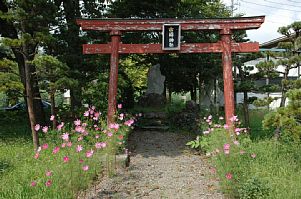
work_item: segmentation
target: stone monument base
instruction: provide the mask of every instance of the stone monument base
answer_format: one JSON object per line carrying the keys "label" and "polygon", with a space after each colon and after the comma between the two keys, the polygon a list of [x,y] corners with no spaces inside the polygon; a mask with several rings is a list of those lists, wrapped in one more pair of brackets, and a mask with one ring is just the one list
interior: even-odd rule
{"label": "stone monument base", "polygon": [[160,107],[164,106],[166,102],[166,98],[162,95],[155,93],[149,93],[147,94],[146,94],[142,96],[141,97],[138,102],[139,105],[143,107]]}

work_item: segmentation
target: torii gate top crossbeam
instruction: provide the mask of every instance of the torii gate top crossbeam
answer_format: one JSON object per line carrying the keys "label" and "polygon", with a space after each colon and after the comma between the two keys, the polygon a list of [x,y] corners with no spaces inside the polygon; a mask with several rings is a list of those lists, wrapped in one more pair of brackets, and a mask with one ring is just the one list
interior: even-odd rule
{"label": "torii gate top crossbeam", "polygon": [[238,30],[255,29],[259,28],[264,21],[265,16],[256,16],[254,17],[225,18],[201,19],[111,19],[77,19],[77,23],[80,25],[83,30],[96,30],[106,32],[113,31],[111,30],[120,31],[162,31],[162,25],[166,23],[177,24],[181,24],[181,28],[183,31],[196,30]]}

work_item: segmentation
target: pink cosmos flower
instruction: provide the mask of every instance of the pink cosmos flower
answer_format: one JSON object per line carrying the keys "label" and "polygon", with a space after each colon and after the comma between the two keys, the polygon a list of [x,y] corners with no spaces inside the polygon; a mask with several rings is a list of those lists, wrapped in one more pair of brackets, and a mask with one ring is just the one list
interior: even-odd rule
{"label": "pink cosmos flower", "polygon": [[81,133],[85,136],[87,136],[89,134],[88,131],[85,130]]}
{"label": "pink cosmos flower", "polygon": [[119,104],[117,105],[118,109],[122,109],[122,104]]}
{"label": "pink cosmos flower", "polygon": [[119,140],[123,140],[124,136],[123,135],[119,135],[118,138]]}
{"label": "pink cosmos flower", "polygon": [[38,184],[37,183],[36,181],[32,181],[30,185],[30,186],[34,187]]}
{"label": "pink cosmos flower", "polygon": [[230,150],[224,150],[224,154],[229,155],[230,154]]}
{"label": "pink cosmos flower", "polygon": [[254,153],[252,154],[251,155],[252,158],[256,158],[256,154]]}
{"label": "pink cosmos flower", "polygon": [[50,180],[48,180],[45,184],[45,186],[49,187],[50,186],[52,185],[52,181]]}
{"label": "pink cosmos flower", "polygon": [[45,150],[50,146],[46,143],[42,145],[42,149]]}
{"label": "pink cosmos flower", "polygon": [[229,129],[229,127],[226,123],[224,126],[224,129]]}
{"label": "pink cosmos flower", "polygon": [[42,129],[42,132],[47,133],[48,131],[48,126],[44,126]]}
{"label": "pink cosmos flower", "polygon": [[85,117],[88,117],[89,115],[89,111],[85,111],[84,114]]}
{"label": "pink cosmos flower", "polygon": [[89,114],[92,115],[94,114],[94,109],[89,109]]}
{"label": "pink cosmos flower", "polygon": [[87,171],[89,168],[89,166],[87,165],[83,166],[82,169],[83,171]]}
{"label": "pink cosmos flower", "polygon": [[77,141],[78,139],[78,142],[84,139],[83,138],[81,135],[80,137],[78,137]]}
{"label": "pink cosmos flower", "polygon": [[60,148],[58,147],[56,147],[54,148],[52,153],[55,154],[59,152]]}
{"label": "pink cosmos flower", "polygon": [[106,142],[101,142],[102,148],[104,148],[108,145],[107,144]]}
{"label": "pink cosmos flower", "polygon": [[35,153],[34,158],[37,159],[39,158],[40,154],[39,153]]}
{"label": "pink cosmos flower", "polygon": [[119,124],[115,123],[111,123],[110,125],[109,123],[109,128],[117,130],[119,129]]}
{"label": "pink cosmos flower", "polygon": [[229,153],[230,155],[230,144],[224,144],[224,148],[223,148],[224,150],[224,154],[228,155]]}
{"label": "pink cosmos flower", "polygon": [[100,136],[97,134],[96,136],[95,134],[95,137],[97,140]]}
{"label": "pink cosmos flower", "polygon": [[91,150],[86,152],[86,157],[88,158],[92,157],[92,156],[94,152],[92,149]]}
{"label": "pink cosmos flower", "polygon": [[131,126],[134,122],[134,121],[135,120],[131,119],[126,121],[123,123],[127,126]]}
{"label": "pink cosmos flower", "polygon": [[229,180],[233,179],[231,178],[233,177],[231,173],[228,173],[224,176]]}
{"label": "pink cosmos flower", "polygon": [[61,147],[64,148],[66,147],[66,143],[64,143],[66,142],[62,143]]}
{"label": "pink cosmos flower", "polygon": [[69,158],[70,157],[67,156],[63,157],[64,164],[65,163],[69,162]]}
{"label": "pink cosmos flower", "polygon": [[100,149],[102,148],[102,144],[100,142],[96,142],[98,143],[95,143],[95,148]]}
{"label": "pink cosmos flower", "polygon": [[82,163],[85,161],[82,159],[80,159],[79,162]]}
{"label": "pink cosmos flower", "polygon": [[69,139],[69,134],[67,133],[65,133],[61,136],[63,140],[68,141]]}
{"label": "pink cosmos flower", "polygon": [[229,150],[230,148],[230,144],[224,144],[224,150]]}
{"label": "pink cosmos flower", "polygon": [[82,133],[86,130],[81,126],[76,126],[75,129],[75,131],[79,133]]}
{"label": "pink cosmos flower", "polygon": [[235,131],[236,135],[240,135],[240,133],[241,129],[239,128],[235,128]]}
{"label": "pink cosmos flower", "polygon": [[95,112],[94,115],[93,120],[97,121],[99,119],[100,113],[99,112]]}
{"label": "pink cosmos flower", "polygon": [[210,167],[210,173],[215,174],[216,172],[216,168],[212,167]]}
{"label": "pink cosmos flower", "polygon": [[66,146],[67,144],[67,147],[71,147],[72,146],[72,142],[68,141],[70,142],[67,142]]}
{"label": "pink cosmos flower", "polygon": [[53,121],[55,118],[55,116],[53,115],[50,116],[50,121]]}
{"label": "pink cosmos flower", "polygon": [[36,124],[34,127],[35,131],[39,131],[40,127],[41,127],[40,124]]}
{"label": "pink cosmos flower", "polygon": [[47,171],[45,175],[49,177],[50,176],[52,176],[52,171]]}
{"label": "pink cosmos flower", "polygon": [[61,122],[57,127],[57,130],[60,131],[61,131],[62,127],[63,129],[64,123],[65,122]]}
{"label": "pink cosmos flower", "polygon": [[123,113],[119,114],[119,115],[118,119],[121,120],[125,119],[124,118],[124,113]]}
{"label": "pink cosmos flower", "polygon": [[74,125],[78,126],[81,125],[81,121],[78,119],[74,121]]}
{"label": "pink cosmos flower", "polygon": [[237,115],[236,117],[234,114],[234,116],[230,118],[230,120],[232,123],[238,121]]}
{"label": "pink cosmos flower", "polygon": [[107,135],[108,137],[112,137],[113,135],[113,133],[112,132],[108,132]]}
{"label": "pink cosmos flower", "polygon": [[79,152],[83,150],[83,149],[82,145],[77,145],[76,152]]}
{"label": "pink cosmos flower", "polygon": [[232,142],[236,145],[239,145],[239,141],[236,140]]}

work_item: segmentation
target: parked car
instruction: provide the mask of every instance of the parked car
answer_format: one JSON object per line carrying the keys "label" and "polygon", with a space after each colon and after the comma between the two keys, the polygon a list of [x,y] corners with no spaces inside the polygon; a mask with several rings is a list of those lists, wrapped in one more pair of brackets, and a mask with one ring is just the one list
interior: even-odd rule
{"label": "parked car", "polygon": [[[25,102],[19,102],[21,103],[17,103],[16,105],[10,107],[6,107],[2,108],[3,110],[8,111],[12,111],[23,110],[25,111],[27,107]],[[42,105],[44,109],[48,109],[52,106],[51,105],[49,102],[45,101],[42,100]]]}

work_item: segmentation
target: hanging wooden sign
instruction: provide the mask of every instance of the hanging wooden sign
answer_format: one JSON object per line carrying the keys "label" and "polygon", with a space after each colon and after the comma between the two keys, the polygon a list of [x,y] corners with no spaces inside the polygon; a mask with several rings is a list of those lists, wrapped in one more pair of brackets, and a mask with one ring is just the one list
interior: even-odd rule
{"label": "hanging wooden sign", "polygon": [[162,49],[165,50],[180,50],[180,44],[181,32],[181,28],[180,24],[164,24],[162,30]]}

